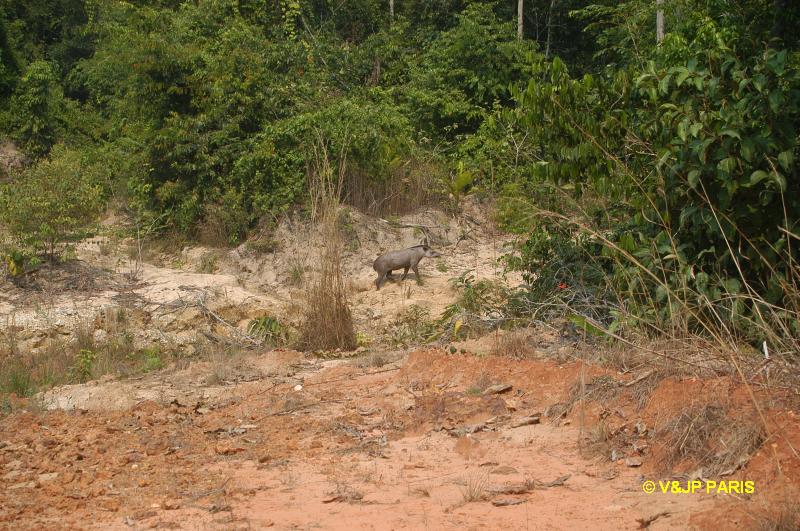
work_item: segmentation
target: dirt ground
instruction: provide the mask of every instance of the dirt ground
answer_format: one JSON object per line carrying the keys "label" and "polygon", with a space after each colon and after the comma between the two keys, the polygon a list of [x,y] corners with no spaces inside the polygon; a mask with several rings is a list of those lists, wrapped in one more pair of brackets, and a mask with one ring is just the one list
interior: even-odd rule
{"label": "dirt ground", "polygon": [[[194,359],[131,378],[104,377],[90,383],[53,388],[30,399],[11,398],[11,413],[0,418],[0,529],[615,529],[722,528],[795,529],[800,475],[800,423],[794,408],[796,389],[767,389],[755,379],[746,384],[732,375],[700,378],[683,375],[656,377],[645,367],[622,371],[587,362],[587,346],[547,325],[524,330],[514,356],[502,355],[502,333],[432,348],[397,346],[385,340],[387,327],[413,304],[436,316],[457,297],[449,279],[468,273],[513,287],[521,279],[503,275],[498,259],[511,238],[494,231],[476,203],[459,219],[429,210],[391,222],[365,218],[354,211],[348,225],[351,245],[344,259],[356,329],[374,342],[341,360],[281,349],[254,349],[227,359]],[[314,272],[314,233],[306,224],[282,224],[273,237],[281,244],[266,254],[245,245],[230,251],[190,248],[149,257],[139,266],[102,237],[81,243],[70,268],[33,275],[28,286],[2,286],[0,316],[6,323],[3,333],[28,349],[42,349],[55,334],[67,338],[83,327],[96,336],[108,335],[108,309],[126,308],[137,344],[164,343],[190,352],[200,336],[243,338],[250,318],[270,313],[289,323],[299,318],[302,290],[297,280]],[[422,265],[423,284],[394,282],[375,292],[370,262],[386,249],[419,243],[418,225],[424,225],[445,257]],[[645,480],[686,482],[707,479],[756,482],[754,493],[643,492]],[[710,434],[709,444],[720,467],[712,477],[691,447],[697,410],[732,437]],[[740,460],[730,445],[751,444],[752,458]],[[745,428],[764,425],[767,432]]]}
{"label": "dirt ground", "polygon": [[[598,424],[598,412],[612,407],[628,427],[652,421],[661,411],[659,393],[673,393],[676,382],[666,382],[653,396],[655,403],[637,414],[626,396],[600,407],[594,403],[575,409],[558,424],[543,414],[550,405],[563,401],[568,393],[566,383],[610,374],[605,370],[576,362],[522,361],[433,350],[415,352],[380,367],[360,367],[357,362],[311,360],[296,351],[274,351],[243,360],[263,376],[189,396],[144,399],[132,406],[108,402],[106,407],[14,413],[0,421],[0,473],[5,485],[0,520],[3,529],[128,528],[212,529],[533,529],[636,529],[654,517],[651,529],[682,528],[718,529],[720,520],[747,528],[754,520],[752,505],[768,498],[713,495],[644,494],[642,480],[657,477],[651,453],[626,450],[616,463],[586,446],[587,435]],[[760,455],[735,476],[755,480],[762,490],[780,479],[784,490],[795,488],[800,462],[788,447],[800,443],[800,430],[793,413],[783,412],[788,432],[778,440],[781,473],[776,472],[772,455]],[[145,377],[137,384],[140,388],[198,377],[209,368],[199,364],[184,370]],[[130,382],[107,382],[93,385],[98,396],[113,396]],[[644,465],[632,467],[626,459],[641,455]],[[473,385],[483,379],[486,389],[476,394]]]}

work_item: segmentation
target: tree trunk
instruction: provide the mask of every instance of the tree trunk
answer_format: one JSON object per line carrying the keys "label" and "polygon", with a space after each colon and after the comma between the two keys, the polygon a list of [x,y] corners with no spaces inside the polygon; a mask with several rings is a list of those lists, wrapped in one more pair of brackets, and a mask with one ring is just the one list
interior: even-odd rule
{"label": "tree trunk", "polygon": [[517,35],[519,40],[523,40],[523,34],[524,30],[523,25],[523,8],[524,0],[518,0],[517,5],[518,12],[517,31]]}
{"label": "tree trunk", "polygon": [[782,40],[785,38],[786,26],[785,22],[786,12],[789,4],[788,0],[774,0],[773,4],[774,6],[774,20],[771,33],[773,38]]}
{"label": "tree trunk", "polygon": [[390,19],[392,23],[394,20],[394,0],[389,0],[390,15]]}
{"label": "tree trunk", "polygon": [[552,24],[553,12],[556,0],[551,0],[548,13],[547,24],[547,32],[546,43],[545,58],[549,60],[550,54],[551,43],[552,31]]}
{"label": "tree trunk", "polygon": [[663,41],[664,35],[664,15],[663,10],[661,6],[663,5],[663,0],[656,0],[657,5],[656,22],[656,39],[659,44]]}

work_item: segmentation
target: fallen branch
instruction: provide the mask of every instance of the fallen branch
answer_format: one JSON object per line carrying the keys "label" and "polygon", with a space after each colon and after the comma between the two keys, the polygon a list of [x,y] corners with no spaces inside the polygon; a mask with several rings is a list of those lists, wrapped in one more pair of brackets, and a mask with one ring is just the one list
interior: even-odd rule
{"label": "fallen branch", "polygon": [[624,384],[625,387],[630,387],[646,379],[656,372],[656,370],[652,369],[639,376],[633,380]]}
{"label": "fallen branch", "polygon": [[662,512],[658,513],[649,517],[636,519],[640,526],[639,529],[644,529],[648,528],[651,524],[661,517],[665,517],[670,515],[671,513],[667,511]]}

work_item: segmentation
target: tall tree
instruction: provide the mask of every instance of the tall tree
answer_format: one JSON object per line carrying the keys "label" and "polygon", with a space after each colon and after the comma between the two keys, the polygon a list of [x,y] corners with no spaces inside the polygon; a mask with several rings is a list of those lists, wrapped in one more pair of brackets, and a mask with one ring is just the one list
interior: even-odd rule
{"label": "tall tree", "polygon": [[656,0],[657,6],[656,21],[656,39],[657,43],[661,43],[664,37],[664,13],[662,8],[663,0]]}

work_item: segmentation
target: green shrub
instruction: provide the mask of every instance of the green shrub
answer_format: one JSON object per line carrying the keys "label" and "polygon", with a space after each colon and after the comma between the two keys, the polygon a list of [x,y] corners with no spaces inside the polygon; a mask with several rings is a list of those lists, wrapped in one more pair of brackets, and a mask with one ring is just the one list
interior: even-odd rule
{"label": "green shrub", "polygon": [[57,257],[57,244],[78,236],[97,218],[103,205],[103,190],[92,170],[79,153],[57,145],[48,158],[40,161],[15,177],[13,181],[0,186],[0,220],[7,228],[18,245],[38,252],[45,251],[51,259]]}
{"label": "green shrub", "polygon": [[75,356],[73,365],[70,369],[70,373],[71,379],[80,383],[84,383],[91,379],[93,373],[94,365],[97,359],[97,355],[94,351],[87,349],[81,349]]}
{"label": "green shrub", "polygon": [[279,321],[275,318],[270,316],[263,316],[251,320],[248,326],[248,334],[252,337],[256,338],[264,342],[265,344],[274,346],[286,340],[286,331]]}

